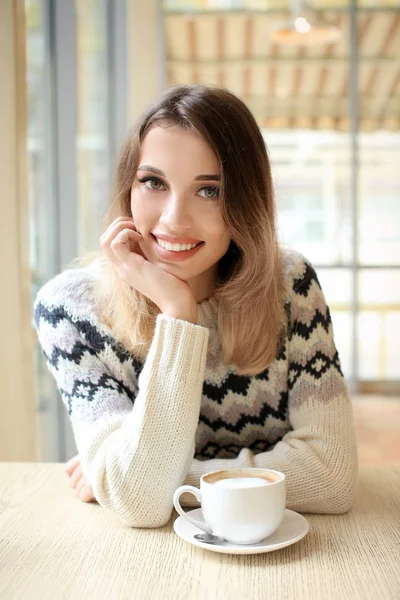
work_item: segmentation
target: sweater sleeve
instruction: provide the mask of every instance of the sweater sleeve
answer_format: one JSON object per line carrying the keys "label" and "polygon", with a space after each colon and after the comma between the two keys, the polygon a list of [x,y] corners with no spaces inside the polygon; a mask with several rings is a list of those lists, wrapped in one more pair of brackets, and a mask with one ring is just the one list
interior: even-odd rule
{"label": "sweater sleeve", "polygon": [[138,378],[136,393],[129,386],[121,371],[119,376],[116,368],[111,368],[106,356],[113,352],[107,343],[101,353],[95,351],[84,332],[88,325],[79,327],[62,306],[56,306],[40,292],[35,304],[34,321],[45,357],[68,410],[83,470],[91,485],[96,499],[100,505],[114,513],[125,525],[135,527],[160,527],[169,520],[173,508],[172,499],[174,490],[182,484],[189,465],[194,455],[194,440],[199,417],[202,388],[209,335],[209,329],[178,319],[158,314],[152,343],[146,361]]}
{"label": "sweater sleeve", "polygon": [[[235,459],[213,459],[206,461],[193,460],[184,483],[198,486],[201,475],[214,470],[242,467],[255,467],[276,469],[286,474],[287,488],[287,507],[297,511],[320,513],[342,513],[348,511],[352,504],[357,480],[358,462],[352,408],[334,341],[330,314],[315,272],[309,262],[305,261],[303,274],[295,280],[291,300],[290,323],[287,346],[288,356],[288,400],[289,418],[292,428],[272,450],[254,455],[249,449],[244,448]],[[199,506],[191,495],[185,493],[182,497],[182,503],[191,506]]]}

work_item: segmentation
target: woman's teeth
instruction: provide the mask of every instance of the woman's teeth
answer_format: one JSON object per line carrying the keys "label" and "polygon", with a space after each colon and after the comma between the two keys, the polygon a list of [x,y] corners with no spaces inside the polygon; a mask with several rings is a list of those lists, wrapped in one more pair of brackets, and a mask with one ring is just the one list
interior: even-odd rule
{"label": "woman's teeth", "polygon": [[200,244],[171,244],[162,240],[160,240],[156,238],[158,245],[169,251],[186,251],[191,249],[195,247]]}

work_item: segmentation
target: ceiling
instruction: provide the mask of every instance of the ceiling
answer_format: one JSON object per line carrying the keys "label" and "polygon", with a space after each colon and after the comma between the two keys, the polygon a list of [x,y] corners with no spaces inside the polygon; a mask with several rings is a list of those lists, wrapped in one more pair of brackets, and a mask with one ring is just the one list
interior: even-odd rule
{"label": "ceiling", "polygon": [[[255,1],[235,4],[251,8],[232,10],[215,10],[216,2],[170,2],[164,3],[167,74],[167,85],[205,83],[225,86],[243,99],[252,111],[261,127],[281,129],[331,129],[348,132],[351,127],[349,116],[349,38],[350,16],[340,0],[317,1],[313,4],[318,7],[329,6],[329,10],[317,10],[318,17],[336,24],[342,32],[342,39],[335,44],[316,47],[285,48],[269,42],[269,32],[276,23],[287,20],[288,12],[279,9],[288,5],[280,0]],[[359,118],[360,130],[367,132],[379,130],[400,131],[400,9],[392,8],[399,3],[388,0],[373,9],[359,10],[358,19]],[[275,7],[271,10],[261,9],[267,5]]]}

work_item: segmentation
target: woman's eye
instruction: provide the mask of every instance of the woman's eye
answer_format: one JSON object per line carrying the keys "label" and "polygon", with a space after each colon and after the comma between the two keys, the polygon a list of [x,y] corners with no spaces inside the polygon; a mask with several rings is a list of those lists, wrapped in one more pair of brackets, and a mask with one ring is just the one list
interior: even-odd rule
{"label": "woman's eye", "polygon": [[142,183],[144,183],[145,187],[153,191],[157,191],[163,189],[164,185],[162,181],[156,178],[152,177],[145,177],[141,179],[138,180]]}
{"label": "woman's eye", "polygon": [[218,198],[219,196],[219,188],[217,187],[204,187],[200,189],[198,193],[203,197],[209,199]]}

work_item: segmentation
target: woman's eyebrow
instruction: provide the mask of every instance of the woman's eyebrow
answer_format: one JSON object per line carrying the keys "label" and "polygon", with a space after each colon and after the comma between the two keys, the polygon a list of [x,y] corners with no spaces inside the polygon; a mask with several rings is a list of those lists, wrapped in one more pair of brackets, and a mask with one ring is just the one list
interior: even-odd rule
{"label": "woman's eyebrow", "polygon": [[[197,181],[220,181],[220,175],[216,174],[202,174],[197,176],[196,176],[194,180]],[[139,170],[137,171],[142,170],[150,172],[166,177],[165,173],[161,170],[157,168],[150,165],[142,165],[137,169]]]}
{"label": "woman's eyebrow", "polygon": [[221,179],[219,175],[215,174],[211,175],[205,174],[204,175],[200,175],[196,177],[195,176],[195,181],[203,180],[212,181],[220,181],[220,179]]}
{"label": "woman's eyebrow", "polygon": [[150,165],[143,165],[139,167],[138,170],[142,170],[152,172],[159,175],[166,177],[166,176],[162,170],[158,169],[157,168]]}

